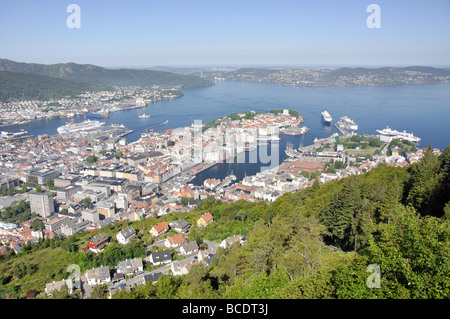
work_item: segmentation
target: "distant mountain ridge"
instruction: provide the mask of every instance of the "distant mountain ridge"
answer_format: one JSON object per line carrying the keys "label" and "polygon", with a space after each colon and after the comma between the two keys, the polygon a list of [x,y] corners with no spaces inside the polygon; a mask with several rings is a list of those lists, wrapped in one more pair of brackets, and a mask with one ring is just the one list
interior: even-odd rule
{"label": "distant mountain ridge", "polygon": [[433,83],[450,82],[450,70],[424,66],[410,66],[408,67],[392,67],[370,68],[357,67],[355,68],[345,67],[334,69],[327,68],[321,69],[284,69],[280,70],[257,68],[241,68],[234,71],[226,72],[213,72],[205,73],[209,79],[220,78],[227,80],[252,81],[263,82],[272,82],[284,85],[305,86],[360,86],[383,85],[396,85]]}
{"label": "distant mountain ridge", "polygon": [[207,86],[212,85],[211,81],[192,75],[185,75],[168,72],[152,70],[120,69],[109,69],[97,66],[91,64],[63,63],[47,65],[43,64],[17,62],[5,59],[0,59],[0,71],[6,71],[22,73],[28,73],[49,76],[73,81],[106,86],[139,86],[148,88],[154,85],[165,86],[176,86],[185,88]]}

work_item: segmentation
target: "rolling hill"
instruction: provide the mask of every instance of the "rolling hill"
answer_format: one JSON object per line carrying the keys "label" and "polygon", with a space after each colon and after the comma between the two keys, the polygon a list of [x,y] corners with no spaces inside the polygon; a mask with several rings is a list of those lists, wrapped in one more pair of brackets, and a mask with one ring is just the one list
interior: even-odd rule
{"label": "rolling hill", "polygon": [[5,59],[0,59],[0,71],[6,71],[22,73],[28,73],[53,77],[74,81],[105,86],[131,86],[150,87],[154,85],[165,86],[177,86],[185,88],[207,86],[212,85],[212,82],[193,75],[185,75],[168,72],[151,70],[123,69],[109,69],[89,64],[65,63],[53,64],[49,65],[32,63],[21,63]]}
{"label": "rolling hill", "polygon": [[106,89],[102,86],[61,79],[44,75],[20,73],[5,71],[0,71],[0,102],[10,102],[22,100],[44,100],[57,99],[66,96],[74,96],[87,91],[96,91]]}

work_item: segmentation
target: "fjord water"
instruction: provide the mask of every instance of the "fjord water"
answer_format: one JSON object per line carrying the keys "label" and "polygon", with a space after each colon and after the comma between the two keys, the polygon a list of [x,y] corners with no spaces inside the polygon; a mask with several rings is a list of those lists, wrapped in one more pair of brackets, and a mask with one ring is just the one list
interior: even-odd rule
{"label": "fjord water", "polygon": [[[229,81],[218,82],[209,87],[184,89],[184,97],[153,103],[146,108],[110,113],[109,119],[99,119],[107,124],[111,123],[122,124],[135,131],[126,137],[128,143],[137,140],[146,129],[162,130],[188,126],[195,120],[201,120],[206,123],[218,117],[252,110],[262,112],[270,110],[287,108],[297,111],[304,119],[304,124],[311,130],[303,136],[282,136],[282,141],[271,151],[278,152],[280,162],[285,156],[284,152],[287,141],[292,142],[295,146],[312,144],[315,137],[324,138],[338,131],[333,124],[342,116],[346,115],[359,125],[358,134],[376,134],[376,129],[382,129],[388,126],[399,131],[406,130],[421,138],[420,148],[430,144],[443,150],[450,142],[450,83],[414,85],[347,87],[304,87],[282,86],[272,83],[264,83]],[[232,171],[240,180],[245,174],[251,175],[260,170],[261,163],[249,164],[224,163],[218,165],[198,176],[199,180],[210,177],[222,178]],[[26,125],[5,127],[1,130],[13,131],[22,127],[35,136],[45,133],[53,135],[58,127],[65,124],[65,119],[55,118],[53,119],[34,121]],[[326,108],[333,118],[332,126],[323,126],[320,113]],[[138,116],[145,113],[152,117],[141,120]],[[74,122],[82,122],[84,117],[75,117]],[[168,119],[168,124],[162,124]]]}

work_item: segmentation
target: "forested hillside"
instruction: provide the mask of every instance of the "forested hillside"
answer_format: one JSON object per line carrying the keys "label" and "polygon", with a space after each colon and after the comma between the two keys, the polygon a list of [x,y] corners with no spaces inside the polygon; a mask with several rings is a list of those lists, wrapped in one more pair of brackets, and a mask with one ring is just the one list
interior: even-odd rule
{"label": "forested hillside", "polygon": [[[221,251],[212,259],[210,267],[194,266],[189,274],[179,277],[163,277],[156,286],[150,284],[142,286],[131,292],[119,292],[114,298],[391,298],[450,298],[450,195],[449,188],[450,146],[439,158],[429,150],[422,161],[407,168],[381,166],[368,173],[321,185],[316,184],[311,188],[299,192],[286,194],[272,204],[240,202],[229,204],[218,202],[211,198],[204,202],[198,209],[211,212],[215,219],[214,223],[192,236],[220,240],[232,234],[249,232],[247,244]],[[369,265],[377,265],[382,273],[379,288],[368,288]]]}
{"label": "forested hillside", "polygon": [[23,100],[43,100],[58,99],[67,96],[75,96],[87,91],[97,91],[105,88],[103,86],[65,80],[48,76],[42,75],[20,73],[5,71],[0,71],[0,102],[9,102]]}
{"label": "forested hillside", "polygon": [[88,64],[62,63],[49,65],[30,63],[20,63],[4,59],[0,59],[0,71],[6,71],[44,75],[73,81],[93,84],[107,86],[138,86],[148,88],[154,85],[167,86],[195,87],[200,86],[207,86],[213,84],[209,81],[192,75],[185,75],[168,72],[149,70],[125,69],[110,69]]}

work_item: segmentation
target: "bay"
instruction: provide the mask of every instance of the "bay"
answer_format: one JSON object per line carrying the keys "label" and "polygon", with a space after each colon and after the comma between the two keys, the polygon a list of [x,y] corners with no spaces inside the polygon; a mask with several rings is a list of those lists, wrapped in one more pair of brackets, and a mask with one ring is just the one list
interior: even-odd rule
{"label": "bay", "polygon": [[[414,85],[347,87],[304,87],[282,86],[272,83],[241,82],[235,81],[224,81],[208,87],[185,89],[181,98],[156,102],[151,104],[146,108],[110,113],[109,119],[99,119],[107,124],[123,124],[134,131],[126,137],[127,142],[135,142],[146,129],[162,130],[188,126],[196,120],[202,120],[204,124],[218,117],[252,110],[262,112],[270,110],[287,108],[297,111],[304,119],[304,124],[311,130],[303,136],[283,136],[280,142],[267,151],[278,152],[280,163],[286,156],[284,152],[287,142],[293,143],[295,147],[312,144],[315,138],[325,138],[337,131],[333,124],[342,116],[347,115],[359,125],[358,134],[376,134],[376,129],[382,129],[387,126],[402,131],[412,132],[421,139],[420,147],[432,146],[444,150],[450,143],[450,83]],[[193,182],[198,185],[206,178],[222,178],[233,172],[240,180],[246,175],[253,175],[266,165],[259,161],[255,163],[221,163],[202,173]],[[37,120],[25,125],[18,125],[1,128],[2,130],[13,131],[23,128],[31,135],[48,134],[52,135],[57,134],[56,129],[67,122],[62,117],[43,120]],[[326,108],[333,118],[333,123],[330,127],[322,125],[320,113]],[[146,113],[152,117],[141,120],[138,115]],[[84,117],[76,117],[73,122],[82,122]]]}

